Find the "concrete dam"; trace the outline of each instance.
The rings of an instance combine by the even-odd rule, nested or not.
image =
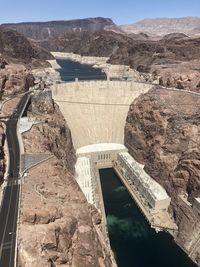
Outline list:
[[[53,99],[59,106],[71,130],[73,142],[75,149],[92,144],[105,143],[113,143],[124,144],[124,130],[126,119],[130,105],[135,98],[151,89],[153,85],[145,83],[139,83],[131,81],[75,81],[77,82],[59,83],[54,86],[53,93]]]
[[[109,237],[109,215],[105,204],[108,197],[112,195],[114,191],[109,191],[110,186],[114,183],[113,176],[111,173],[106,178],[101,175],[104,172],[114,172],[121,182],[116,190],[119,190],[118,198],[125,187],[129,193],[129,197],[133,199],[136,206],[143,216],[149,225],[149,229],[154,229],[157,231],[166,231],[175,236],[178,230],[177,226],[168,211],[171,200],[164,188],[145,172],[144,165],[140,164],[128,153],[128,149],[124,145],[124,131],[126,120],[130,105],[137,97],[149,91],[155,85],[151,84],[129,81],[76,81],[72,82],[60,82],[55,84],[52,91],[52,95],[54,100],[58,105],[71,130],[73,143],[76,150],[77,160],[75,178],[86,198],[88,202],[93,205],[101,212],[103,225],[102,229],[105,240],[109,247],[113,247]],[[125,222],[135,221],[134,213],[132,217],[128,218]],[[105,187],[102,181],[105,181],[106,186],[108,193],[105,199]],[[132,205],[131,201],[126,208]],[[122,203],[123,205],[123,199],[119,199]],[[134,230],[134,233],[138,232]]]
[[[140,95],[150,90],[153,86],[152,84],[129,81],[108,81],[79,81],[56,84],[53,90],[53,96],[54,100],[59,106],[71,130],[73,143],[76,150],[77,157],[76,172],[76,179],[79,184],[89,203],[93,204],[102,211],[104,210],[102,203],[100,186],[98,183],[99,179],[98,170],[106,168],[114,168],[130,192],[149,222],[157,228],[161,228],[176,229],[167,212],[170,201],[167,195],[162,193],[165,190],[159,185],[143,171],[143,166],[139,166],[135,160],[128,153],[128,163],[121,162],[120,154],[128,151],[124,144],[124,129],[129,108],[134,99]],[[136,176],[137,177],[141,176],[141,186],[137,185],[135,189],[130,178]],[[155,208],[159,205],[159,193],[164,204],[159,208]],[[151,196],[156,199],[152,206]],[[144,189],[142,184],[148,188]],[[140,199],[142,195],[145,199]],[[137,169],[134,175],[135,169]]]

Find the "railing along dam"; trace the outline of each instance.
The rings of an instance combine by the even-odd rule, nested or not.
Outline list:
[[[141,94],[145,93],[152,88],[152,84],[123,81],[74,81],[76,82],[71,82],[56,84],[53,89],[53,99],[59,106],[71,130],[73,142],[75,149],[91,144],[104,143],[113,143],[124,144],[124,129],[129,107],[133,100]]]

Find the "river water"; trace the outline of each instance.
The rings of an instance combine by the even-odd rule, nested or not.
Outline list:
[[[76,77],[77,78],[80,80],[106,80],[106,75],[102,70],[98,68],[94,68],[90,65],[83,64],[69,60],[57,59],[57,63],[61,66],[61,69],[59,71],[62,81],[74,81]]]
[[[112,250],[114,252],[118,267],[196,267],[196,265],[191,261],[187,255],[173,240],[170,234],[164,232],[156,233],[150,226],[145,219],[130,195],[113,169],[100,170],[100,177],[103,195],[110,241]]]

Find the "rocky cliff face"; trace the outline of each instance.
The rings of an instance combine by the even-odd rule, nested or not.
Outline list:
[[[119,44],[128,42],[126,40],[132,40],[124,35],[113,32],[105,31],[99,31],[94,33],[89,31],[83,31],[85,32],[71,33],[67,33],[57,38],[51,38],[50,40],[39,43],[44,47],[51,51],[66,52],[73,52],[77,54],[95,56],[109,56],[117,49]]]
[[[60,21],[38,22],[34,22],[10,24],[3,24],[4,27],[9,28],[16,30],[23,35],[28,38],[35,40],[43,40],[48,39],[53,37],[54,38],[64,34],[65,33],[79,32],[86,31],[94,32],[103,30],[105,27],[114,26],[116,26],[115,25],[111,19],[107,18],[98,17],[96,18],[91,18],[72,20],[64,21]]]
[[[171,87],[179,89],[183,89],[198,92],[200,92],[200,80],[199,69],[200,65],[199,61],[195,62],[195,61],[191,62],[178,64],[176,64],[172,67],[173,66],[166,66],[162,68],[159,68],[155,67],[155,71],[153,72],[155,76],[159,77],[159,84],[162,86],[167,87]]]
[[[153,41],[147,38],[145,39],[140,35],[129,36],[115,32],[103,31],[92,33],[88,31],[80,33],[67,33],[57,38],[53,38],[50,40],[45,42],[41,42],[41,45],[52,51],[69,52],[73,52],[78,54],[96,56],[110,56],[113,63],[118,59],[117,63],[122,63],[125,61],[130,63],[132,62],[131,66],[136,68],[142,61],[146,62],[155,63],[166,63],[170,60],[172,62],[177,61],[187,61],[195,59],[199,59],[200,54],[199,45],[200,39],[196,37],[196,39],[185,37],[185,35],[177,35],[174,39],[174,34],[157,41]],[[138,61],[138,63],[134,63],[134,61]]]
[[[27,91],[30,87],[34,85],[34,78],[30,72],[26,68],[26,67],[21,64],[7,64],[5,67],[0,69],[0,92],[4,97],[9,96],[13,96]]]
[[[31,63],[34,59],[41,60],[45,61],[43,60],[51,59],[52,57],[49,52],[35,44],[33,44],[27,40],[24,36],[17,32],[13,30],[0,26],[0,53],[5,57],[9,59],[9,61],[20,62],[18,61],[25,63]]]
[[[45,61],[48,59],[52,59],[53,57],[48,51],[43,48],[39,47],[38,44],[34,44],[29,41],[22,35],[13,30],[0,26],[0,91],[1,95],[9,95],[21,93],[28,90],[28,88],[34,84],[34,77],[30,74],[30,70],[36,67],[40,68],[49,64]]]
[[[200,228],[200,223],[193,213],[192,208],[182,200],[181,195],[188,195],[188,199],[192,202],[193,198],[200,195],[200,153],[199,149],[200,143],[200,134],[199,113],[200,97],[193,94],[170,90],[157,88],[144,95],[141,96],[132,103],[127,118],[125,129],[125,144],[134,158],[145,165],[145,170],[157,181],[165,188],[172,199],[171,207],[171,211],[179,228],[178,234],[176,238],[177,242],[189,252],[194,245]],[[197,260],[199,249],[192,257]]]
[[[157,41],[145,40],[147,41],[137,40],[123,44],[120,44],[118,50],[110,56],[110,61],[114,64],[118,62],[127,64],[141,72],[149,72],[160,79],[160,84],[169,87],[175,87],[181,89],[187,89],[199,91],[199,86],[200,78],[199,74],[200,64],[199,62],[200,54],[199,46],[200,38],[193,39],[185,37],[181,35],[177,35],[174,39],[174,35],[170,36],[166,37],[161,40]]]
[[[64,167],[71,173],[74,174],[74,168],[76,160],[75,151],[72,144],[71,133],[57,105],[53,101],[51,97],[51,91],[44,92],[40,92],[36,93],[32,100],[32,111],[30,114],[35,120],[42,123],[34,126],[30,133],[24,134],[24,140],[28,151],[33,153],[36,152],[46,152],[48,151],[52,153],[62,162]]]
[[[58,160],[54,158],[38,166],[29,172],[28,176],[23,186],[22,199],[22,208],[21,221],[19,229],[19,236],[20,240],[18,248],[19,252],[19,262],[21,267],[54,267],[58,266],[69,267],[112,267],[109,252],[103,240],[101,232],[101,219],[97,211],[92,207],[88,205],[84,196],[74,179],[68,172],[64,171]]]
[[[111,267],[112,265],[110,253],[102,235],[101,228],[101,217],[96,209],[88,204],[73,175],[76,158],[71,138],[71,133],[63,117],[58,108],[53,102],[49,91],[38,92],[32,100],[32,110],[29,116],[42,123],[35,126],[23,136],[26,153],[39,153],[50,152],[54,154],[54,158],[39,165],[30,171],[23,187],[22,210],[21,221],[19,235],[20,239],[19,250],[19,256],[21,267],[51,266],[82,267]],[[34,203],[31,202],[34,198]]]
[[[30,73],[31,68],[44,66],[46,65],[45,60],[53,58],[51,54],[43,48],[40,47],[36,44],[30,42],[23,36],[15,31],[0,26],[0,92],[5,95],[16,94],[21,93],[28,90],[29,87],[33,85],[34,81],[33,77]]]

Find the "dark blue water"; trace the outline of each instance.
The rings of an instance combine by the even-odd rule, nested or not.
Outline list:
[[[107,220],[110,242],[117,261],[118,267],[197,267],[180,248],[180,247],[176,245],[170,234],[164,232],[156,233],[146,221],[121,181],[116,174],[113,169],[100,170],[100,177]]]
[[[81,64],[80,63],[68,60],[57,59],[57,63],[61,66],[61,69],[59,70],[61,78],[64,81],[74,81],[76,77],[77,78],[80,80],[106,80],[106,74],[100,69],[93,68],[91,65]]]

